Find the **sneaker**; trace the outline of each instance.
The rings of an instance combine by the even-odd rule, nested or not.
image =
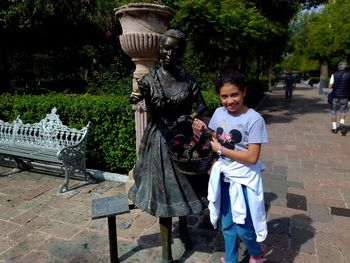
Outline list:
[[[261,243],[260,244],[261,250],[261,254],[258,256],[251,256],[249,260],[249,263],[260,263],[267,262],[267,260],[268,259],[264,258],[266,251],[267,253],[267,248],[265,244]]]
[[[334,134],[337,134],[338,133],[338,129],[333,129],[330,131]]]
[[[339,124],[338,130],[339,129],[340,130],[342,135],[345,136],[347,132],[346,126],[343,124]]]
[[[262,263],[267,262],[267,259],[263,258],[263,256],[251,256],[249,260],[249,263]]]

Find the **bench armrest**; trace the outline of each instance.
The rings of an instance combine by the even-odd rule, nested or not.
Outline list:
[[[63,161],[63,163],[68,163],[73,162],[77,160],[85,159],[86,145],[87,141],[88,132],[90,125],[90,121],[86,127],[85,126],[86,130],[84,135],[82,138],[77,144],[64,147],[57,152],[57,157],[58,159]]]
[[[78,144],[70,146],[66,146],[61,149],[57,152],[57,158],[65,163],[66,162],[75,161],[73,160],[81,159],[85,157],[86,145],[86,140],[83,140],[78,143]]]

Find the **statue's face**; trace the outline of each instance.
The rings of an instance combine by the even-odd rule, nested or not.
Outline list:
[[[163,67],[170,67],[176,64],[179,58],[182,54],[182,48],[179,40],[175,38],[171,37],[167,37],[164,42],[160,48],[160,60]]]

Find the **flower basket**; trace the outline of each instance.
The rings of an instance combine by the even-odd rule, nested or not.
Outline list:
[[[206,174],[210,167],[210,165],[213,159],[213,155],[210,155],[206,157],[198,158],[191,158],[190,160],[183,158],[179,158],[171,153],[171,158],[177,170],[182,173],[187,175],[191,175]]]

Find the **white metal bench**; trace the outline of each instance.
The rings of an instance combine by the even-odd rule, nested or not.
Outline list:
[[[69,128],[63,124],[56,112],[56,108],[53,108],[50,113],[46,115],[44,119],[37,123],[31,124],[24,124],[18,115],[16,120],[11,123],[0,120],[0,154],[15,160],[17,162],[18,168],[22,169],[31,168],[31,161],[36,161],[54,164],[59,164],[64,171],[65,181],[60,185],[58,193],[62,193],[68,191],[68,183],[71,176],[78,170],[85,175],[85,181],[89,175],[86,171],[85,156],[88,131],[90,126],[90,122],[85,127],[80,130]]]

